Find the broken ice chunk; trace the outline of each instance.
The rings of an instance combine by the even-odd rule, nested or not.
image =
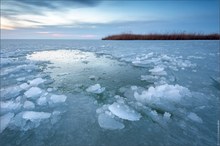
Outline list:
[[[33,102],[29,101],[25,101],[23,107],[26,109],[34,109],[35,108],[35,104]]]
[[[0,117],[0,125],[1,123],[0,128],[0,133],[2,133],[7,127],[11,120],[14,116],[14,113],[8,113]]]
[[[25,79],[25,77],[22,77],[15,79],[20,82],[20,81],[24,81]]]
[[[47,80],[45,80],[41,78],[38,78],[28,81],[31,86],[38,86],[38,85],[43,83]]]
[[[141,75],[141,80],[146,81],[154,81],[159,78],[157,77],[159,76],[146,75]]]
[[[192,112],[190,112],[187,117],[193,121],[200,123],[203,123],[202,119],[196,114]]]
[[[45,96],[43,96],[37,99],[37,104],[42,106],[47,104],[47,100]]]
[[[164,99],[166,99],[168,101],[176,101],[176,102],[181,100],[181,97],[187,96],[191,96],[191,93],[188,88],[179,85],[175,85],[163,84],[165,85],[161,85],[154,87],[149,87],[149,89],[144,91],[140,94],[139,95],[136,91],[134,94],[135,99],[139,101],[150,103],[159,103]]]
[[[93,85],[87,88],[86,91],[89,92],[99,94],[103,92],[104,92],[105,88],[100,86],[100,84],[96,84],[94,85]]]
[[[51,95],[50,99],[51,103],[60,103],[65,102],[67,97],[64,95]]]
[[[28,111],[24,111],[26,112],[23,112],[22,118],[28,120],[32,121],[32,122],[36,120],[42,121],[40,120],[50,118],[51,114],[52,113],[42,112]]]
[[[35,128],[39,126],[41,121],[49,119],[51,117],[51,113],[44,112],[28,111],[23,111],[25,112],[21,112],[16,115],[12,120],[10,124],[14,126],[12,128],[18,127],[19,129],[20,127],[20,130],[26,131],[30,129]]]
[[[3,113],[11,111],[16,111],[20,109],[21,107],[21,106],[20,102],[16,102],[9,100],[11,101],[3,101],[5,102],[1,101],[0,104],[2,114]]]
[[[15,97],[19,95],[22,89],[18,86],[12,86],[5,88],[1,89],[1,97],[3,97],[5,99],[10,99]]]
[[[39,97],[42,92],[42,90],[38,87],[32,87],[23,94],[28,98],[34,98]]]
[[[167,112],[165,112],[163,116],[163,118],[169,120],[171,116],[171,114]]]
[[[26,83],[24,83],[19,86],[19,87],[24,90],[28,89],[29,87],[30,86]]]
[[[119,129],[123,129],[124,128],[124,124],[118,121],[117,121],[109,115],[107,114],[102,113],[102,115],[101,113],[98,117],[98,122],[101,128],[113,130]]]
[[[115,102],[113,104],[109,106],[109,110],[115,115],[122,119],[133,121],[136,121],[140,119],[141,117],[141,115],[132,109],[128,106],[127,105]]]
[[[154,75],[160,75],[158,76],[162,75],[160,76],[164,75],[167,75],[166,70],[165,72],[163,67],[155,66],[154,68],[149,70],[149,72],[150,72]]]

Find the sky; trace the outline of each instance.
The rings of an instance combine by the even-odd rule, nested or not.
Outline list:
[[[1,0],[1,38],[4,39],[100,39],[108,35],[124,33],[136,33],[140,34],[155,33],[176,33],[180,32],[191,33],[202,33],[206,34],[211,33],[219,33],[220,31],[219,13],[220,9],[220,0]]]

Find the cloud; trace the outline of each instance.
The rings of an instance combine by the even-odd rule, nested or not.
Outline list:
[[[71,38],[86,39],[95,39],[99,36],[92,34],[71,34],[67,33],[53,32],[43,31],[41,32],[36,32],[34,33],[38,34],[52,38]]]
[[[95,6],[100,3],[100,0],[13,0],[13,1],[25,4],[30,5],[41,7],[54,8],[59,8],[61,6],[65,6],[67,7],[72,6],[70,7],[75,6],[77,7],[82,6]]]

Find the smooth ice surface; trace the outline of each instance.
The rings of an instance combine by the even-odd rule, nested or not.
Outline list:
[[[129,108],[127,105],[118,103],[114,102],[116,103],[113,103],[113,104],[109,106],[109,110],[115,115],[122,119],[128,120],[131,121],[136,121],[140,119],[141,117],[141,115],[133,110],[134,109]]]

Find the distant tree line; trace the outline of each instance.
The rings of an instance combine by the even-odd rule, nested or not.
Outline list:
[[[102,40],[220,40],[220,34],[209,34],[191,33],[180,33],[162,34],[139,34],[125,33],[121,33],[123,34],[114,35],[110,35],[106,37],[102,38]]]

